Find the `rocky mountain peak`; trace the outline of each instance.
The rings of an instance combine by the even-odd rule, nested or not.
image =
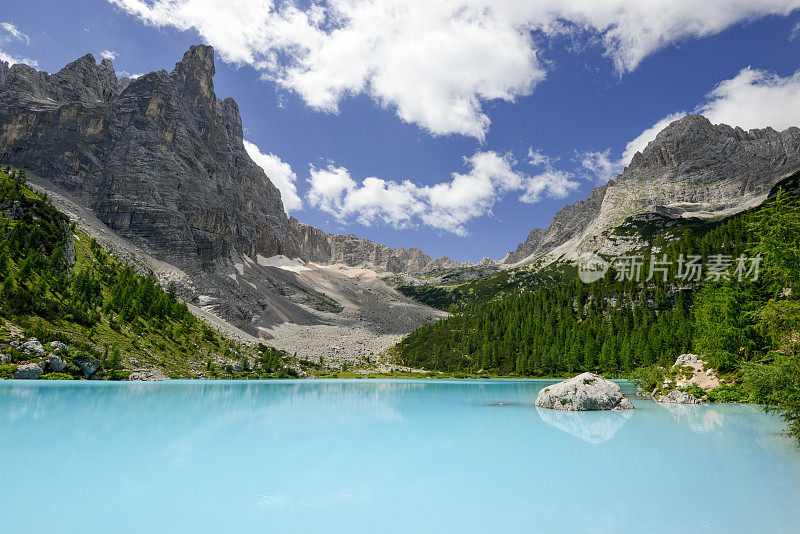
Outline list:
[[[51,97],[61,100],[73,100],[84,102],[104,101],[116,95],[117,78],[113,66],[109,60],[104,59],[99,66],[91,53],[86,55],[68,64],[57,73],[51,77],[54,93]]]
[[[712,124],[710,120],[700,115],[689,115],[669,124],[642,151],[635,154],[629,166],[615,179],[593,190],[588,199],[565,207],[556,214],[547,229],[534,229],[519,247],[505,258],[506,263],[526,263],[540,257],[575,259],[581,252],[591,250],[614,255],[630,250],[635,244],[614,236],[614,230],[630,218],[649,214],[672,219],[729,215],[759,204],[777,182],[800,169],[800,128],[794,127],[778,132],[771,128],[745,130],[724,124]]]
[[[630,168],[667,167],[677,167],[683,163],[704,158],[708,152],[731,153],[736,152],[736,147],[742,143],[781,135],[770,127],[762,129],[753,129],[746,131],[739,127],[732,127],[726,124],[714,124],[706,117],[694,114],[686,116],[673,122],[659,132],[654,140],[650,142],[644,150],[635,154],[630,164]]]
[[[0,162],[24,168],[56,184],[92,209],[112,229],[152,253],[190,271],[207,267],[234,254],[271,256],[280,253],[296,258],[298,251],[277,190],[260,167],[249,158],[242,143],[241,117],[233,100],[219,101],[213,91],[214,51],[210,46],[191,46],[170,75],[164,71],[151,72],[126,84],[119,84],[111,61],[105,59],[98,65],[91,53],[72,62],[53,75],[24,66],[15,66],[0,91]]]
[[[176,64],[171,76],[183,89],[184,93],[190,97],[195,105],[202,103],[214,106],[216,100],[214,93],[213,77],[215,73],[214,52],[213,47],[206,45],[192,45],[184,55],[182,60]]]

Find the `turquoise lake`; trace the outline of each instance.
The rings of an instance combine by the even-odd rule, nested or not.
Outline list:
[[[538,410],[532,405],[540,388],[554,381],[528,380],[440,381],[171,381],[155,383],[0,381],[0,533],[181,533],[476,533],[634,533],[715,533],[798,532],[800,521],[800,454],[778,418],[744,405],[664,406],[632,396],[636,410],[624,412],[566,413]]]

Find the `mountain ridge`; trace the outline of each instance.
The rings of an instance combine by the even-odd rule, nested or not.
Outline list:
[[[585,250],[619,254],[642,243],[613,233],[624,219],[659,214],[671,221],[733,213],[761,202],[775,182],[800,167],[800,129],[743,131],[693,115],[677,120],[660,132],[617,178],[595,188],[587,198],[558,210],[548,228],[531,230],[526,240],[503,259],[460,263],[446,257],[435,259],[416,248],[392,247],[353,235],[330,234],[286,215],[278,189],[244,149],[242,120],[233,98],[219,99],[214,92],[214,50],[207,45],[193,45],[171,71],[158,70],[132,80],[118,79],[110,60],[85,55],[52,75],[24,65],[0,67],[0,162],[27,169],[43,190],[58,190],[70,201],[90,209],[109,233],[124,238],[163,265],[164,281],[175,282],[181,297],[201,311],[211,313],[255,338],[291,340],[279,348],[316,355],[322,343],[358,351],[365,357],[442,314],[404,297],[383,281],[395,275],[420,282],[440,279],[452,284],[537,261],[573,260]],[[308,340],[323,331],[320,340]]]
[[[131,243],[129,259],[148,254],[159,263],[140,259],[141,265],[155,265],[164,283],[174,282],[180,296],[202,313],[211,314],[255,338],[278,339],[286,349],[308,357],[357,358],[379,352],[416,327],[442,314],[402,296],[376,277],[365,280],[362,275],[337,269],[284,266],[269,259],[276,256],[303,257],[299,241],[283,207],[278,189],[244,150],[242,120],[233,98],[219,99],[214,92],[214,51],[210,46],[193,45],[171,71],[158,70],[132,80],[117,79],[112,63],[106,58],[98,64],[87,54],[52,75],[24,65],[12,66],[0,88],[0,162],[28,170],[29,179],[45,191],[58,193],[65,203],[88,207],[97,221],[78,220],[100,239],[117,236]],[[342,254],[342,260],[360,264],[359,258]]]
[[[502,261],[511,266],[523,265],[538,259],[554,260],[561,259],[575,260],[581,253],[589,251],[611,254],[623,253],[641,243],[628,243],[610,232],[628,217],[658,214],[675,220],[692,217],[706,218],[737,213],[762,202],[776,183],[800,169],[800,128],[794,127],[778,132],[771,128],[745,130],[723,124],[714,125],[702,115],[687,115],[664,128],[642,151],[635,154],[630,164],[614,179],[593,189],[586,200],[578,201],[559,210],[547,228],[532,230],[524,241]]]
[[[305,260],[359,267],[369,266],[388,272],[422,273],[441,268],[456,268],[473,264],[456,262],[445,257],[434,259],[417,249],[394,248],[350,235],[329,234],[300,222],[291,223],[285,215],[279,193],[267,176],[243,153],[241,117],[233,98],[219,99],[214,95],[213,78],[215,71],[212,46],[196,45],[191,47],[170,74],[163,70],[151,72],[135,79],[117,78],[111,61],[105,58],[97,65],[92,55],[88,54],[68,64],[58,72],[51,75],[24,65],[9,66],[0,61],[0,86],[9,78],[9,85],[4,93],[6,103],[25,104],[41,113],[76,104],[87,110],[76,111],[73,120],[79,120],[80,112],[116,103],[118,108],[124,108],[127,101],[132,101],[144,110],[143,116],[161,118],[169,114],[168,107],[185,107],[198,113],[182,113],[181,121],[209,139],[209,153],[217,146],[232,146],[233,160],[244,163],[236,174],[248,176],[267,194],[260,194],[252,189],[234,204],[243,205],[252,197],[251,207],[266,203],[268,218],[260,214],[272,232],[250,241],[247,237],[260,227],[251,220],[242,224],[229,212],[219,211],[210,215],[210,220],[193,220],[192,214],[203,214],[199,206],[189,206],[185,209],[167,209],[169,217],[186,218],[189,226],[210,234],[219,233],[227,223],[242,227],[239,232],[212,245],[214,256],[223,256],[233,250],[251,256],[280,254]],[[72,180],[64,177],[64,169],[49,167],[34,157],[9,157],[17,138],[26,134],[22,124],[0,135],[0,158],[40,174],[79,197],[93,208],[113,229],[137,240],[147,232],[140,228],[128,229],[130,210],[108,204],[120,202],[118,198],[95,198],[80,190],[80,183],[90,171],[80,168]],[[156,148],[162,149],[164,144],[174,143],[176,132],[167,124],[156,132]],[[97,135],[108,128],[108,113],[101,119],[94,118],[83,131]],[[172,255],[188,248],[202,236],[185,239],[169,248]],[[159,206],[137,206],[138,211],[145,207],[147,218],[152,219],[164,214]],[[199,173],[210,180],[222,174],[218,168]],[[227,135],[213,132],[215,114]],[[61,151],[72,157],[77,151],[64,146]],[[158,191],[168,191],[167,184],[159,184]],[[126,139],[115,139],[114,144],[126,144]],[[210,259],[210,254],[201,254],[206,264]],[[175,198],[167,200],[167,206],[178,202]],[[163,248],[168,243],[157,243],[155,249]],[[126,109],[119,109],[124,115],[131,112]],[[0,122],[9,121],[0,114]],[[51,156],[55,150],[45,150]],[[90,145],[97,140],[87,139]],[[166,85],[167,91],[158,90]],[[206,161],[201,166],[210,167]]]

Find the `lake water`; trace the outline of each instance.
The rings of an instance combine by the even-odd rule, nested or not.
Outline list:
[[[662,406],[634,397],[635,412],[563,413],[537,410],[533,405],[538,390],[553,381],[483,381],[316,381],[112,383],[82,382],[0,381],[0,532],[7,533],[217,532],[222,533],[539,533],[711,532],[715,533],[798,532],[800,521],[800,450],[783,434],[781,421],[749,405]]]

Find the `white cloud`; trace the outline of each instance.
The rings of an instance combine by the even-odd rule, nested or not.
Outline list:
[[[800,38],[800,21],[793,26],[793,27],[790,33],[789,40],[794,40]]]
[[[399,182],[372,177],[366,178],[359,183],[353,179],[346,168],[330,164],[324,170],[311,167],[307,199],[310,205],[331,214],[342,223],[354,217],[363,225],[388,224],[398,228],[409,228],[421,224],[463,236],[468,234],[466,224],[473,219],[490,213],[496,202],[509,192],[522,192],[521,201],[531,203],[538,202],[543,196],[562,197],[577,186],[568,174],[550,169],[536,176],[528,176],[514,169],[515,163],[509,155],[502,156],[492,151],[483,151],[464,159],[468,169],[466,173],[453,173],[448,181],[428,186],[421,186],[407,180]]]
[[[576,156],[581,166],[588,172],[590,177],[600,183],[605,183],[621,172],[625,164],[623,158],[615,159],[611,156],[611,149],[608,148],[602,151],[594,151],[576,152]]]
[[[114,61],[117,57],[117,52],[115,51],[107,50],[107,49],[100,52],[100,56],[103,58],[108,59]]]
[[[532,34],[546,38],[565,34],[584,35],[599,42],[619,73],[631,72],[646,56],[677,41],[716,34],[737,23],[770,14],[786,15],[800,6],[800,0],[720,0],[706,3],[693,0],[561,0],[557,2],[502,0],[334,0],[300,9],[295,2],[260,0],[218,2],[214,0],[108,0],[149,24],[196,30],[204,40],[216,47],[224,61],[250,65],[262,71],[265,78],[299,94],[311,108],[336,113],[340,100],[362,92],[395,112],[402,120],[419,125],[434,134],[460,134],[482,139],[491,123],[483,108],[487,100],[513,101],[529,94],[547,75]]]
[[[0,25],[0,43],[16,41],[23,41],[26,45],[30,43],[29,37],[17,28],[13,23],[3,21]],[[0,49],[0,60],[9,63],[10,65],[22,63],[35,67],[38,66],[38,62],[32,59],[17,56],[7,53]]]
[[[747,67],[734,77],[723,81],[707,94],[704,101],[691,112],[704,115],[714,124],[725,124],[748,129],[771,127],[781,131],[792,126],[800,126],[800,70],[787,77],[781,77],[773,73]],[[685,110],[665,116],[629,142],[619,158],[612,158],[610,148],[603,151],[589,151],[577,154],[581,166],[600,182],[605,182],[619,174],[632,159],[635,153],[643,150],[656,136],[660,131],[672,122],[686,115]]]
[[[29,36],[24,33],[17,28],[13,23],[7,22],[1,22],[0,26],[8,36],[2,39],[5,40],[9,40],[12,38],[19,41],[23,41],[27,44],[30,44],[30,40]]]
[[[555,158],[544,154],[539,150],[531,147],[528,152],[528,156],[529,162],[533,167],[540,166],[551,166],[559,160],[556,156]]]
[[[579,184],[573,180],[574,176],[572,173],[554,169],[554,164],[558,162],[560,158],[548,156],[540,151],[531,147],[528,153],[528,163],[534,167],[544,167],[544,171],[539,174],[527,179],[524,184],[524,193],[520,198],[521,202],[534,203],[540,201],[543,194],[554,198],[564,198],[573,190],[577,188]]]
[[[707,101],[695,111],[707,117],[713,123],[724,123],[745,129],[762,128],[769,126],[781,131],[792,126],[800,126],[800,69],[791,76],[783,77],[764,71],[747,67],[736,76],[717,85],[707,96]]]
[[[120,78],[126,77],[132,80],[133,80],[140,77],[144,75],[146,73],[131,73],[127,71],[123,70],[119,71],[117,71],[117,76]]]
[[[295,183],[297,178],[290,165],[284,162],[277,156],[271,153],[267,154],[262,153],[256,145],[244,139],[244,145],[247,152],[251,159],[263,169],[265,173],[274,185],[279,189],[285,210],[288,213],[302,208],[302,201],[298,195]]]
[[[525,183],[525,191],[520,200],[527,203],[535,203],[541,200],[542,196],[545,195],[554,198],[563,198],[578,187],[578,183],[572,179],[573,175],[567,172],[558,170],[549,169],[544,172],[530,178]]]

